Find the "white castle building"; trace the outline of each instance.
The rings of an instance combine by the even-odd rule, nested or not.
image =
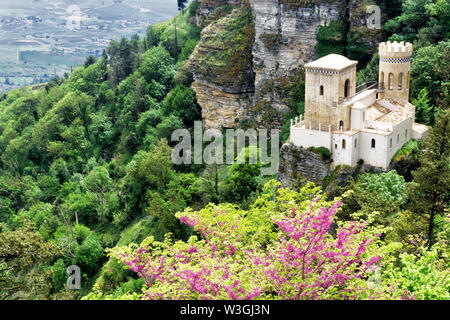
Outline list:
[[[415,122],[415,106],[409,103],[410,66],[413,46],[409,43],[388,42],[379,44],[380,62],[379,83],[363,88],[356,88],[356,68],[357,62],[340,55],[332,54],[305,65],[306,77],[305,115],[297,118],[291,122],[290,141],[293,145],[305,148],[316,147],[325,147],[331,151],[334,166],[341,165],[356,166],[361,159],[367,164],[385,169],[389,166],[392,158],[395,154],[404,144],[412,139],[422,139],[428,134],[428,127]]]

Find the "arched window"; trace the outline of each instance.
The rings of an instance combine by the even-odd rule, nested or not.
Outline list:
[[[320,95],[323,96],[324,94],[324,87],[322,84],[320,87]]]
[[[385,75],[384,77],[384,72],[381,72],[379,82],[380,80],[380,88],[383,89],[384,89],[385,79],[384,80]]]
[[[397,136],[397,145],[399,142],[399,133]]]
[[[355,139],[354,147],[357,148],[357,139]]]
[[[344,92],[345,98],[348,98],[350,95],[350,79],[347,79],[345,82]]]
[[[403,80],[403,73],[401,73],[399,74],[398,85],[398,90],[400,91],[402,90]]]
[[[339,127],[341,130],[341,127],[343,131],[344,127],[344,122],[341,120],[339,123]]]
[[[376,147],[376,143],[375,139],[372,139],[371,143],[371,147],[374,148]]]
[[[409,130],[405,129],[405,140],[407,137],[408,131]]]
[[[346,149],[346,141],[344,138],[342,141],[342,149]]]
[[[391,137],[390,142],[390,148],[392,148],[393,142]]]
[[[393,90],[394,86],[394,75],[393,73],[389,73],[389,87],[388,85],[389,90]]]

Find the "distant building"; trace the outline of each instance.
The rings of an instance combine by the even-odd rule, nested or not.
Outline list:
[[[360,158],[367,164],[385,169],[389,166],[391,159],[404,144],[412,139],[422,139],[428,134],[428,127],[415,122],[415,107],[409,101],[410,67],[413,46],[409,43],[388,42],[379,44],[380,60],[379,82],[362,88],[356,88],[356,68],[357,62],[340,55],[332,54],[305,65],[306,80],[305,115],[292,121],[290,140],[292,144],[306,148],[313,147],[327,147],[331,152],[334,165],[343,165],[356,166]]]

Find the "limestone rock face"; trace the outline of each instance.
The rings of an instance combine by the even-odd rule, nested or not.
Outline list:
[[[383,40],[382,33],[382,29],[368,28],[367,23],[368,18],[372,15],[367,11],[367,5],[371,4],[364,1],[359,0],[357,1],[348,1],[348,17],[350,24],[350,28],[349,32],[351,38],[360,43],[364,43],[366,46],[366,51],[363,53],[372,52],[376,52],[378,48],[379,44]],[[383,13],[382,11],[381,23],[384,23],[385,17],[383,17]]]
[[[237,8],[224,17],[211,24],[202,31],[201,40],[190,59],[191,67],[194,77],[193,89],[197,95],[197,100],[202,109],[202,116],[205,128],[233,128],[243,119],[247,117],[253,103],[254,89],[254,78],[252,52],[252,48],[254,40],[254,27],[252,14],[250,8]]]
[[[385,170],[364,164],[359,164],[355,167],[344,166],[340,166],[333,168],[331,160],[323,160],[320,155],[314,152],[286,143],[281,148],[280,158],[277,179],[286,188],[298,189],[305,185],[309,181],[314,182],[317,186],[322,186],[329,200],[341,195],[341,188],[346,186],[353,177],[363,174],[387,172],[392,169],[397,169],[399,173],[404,176],[407,181],[411,171],[411,166],[405,167],[405,162],[397,163],[392,163],[390,168]]]
[[[245,93],[228,93],[215,86],[210,83],[205,84],[200,81],[195,81],[192,86],[192,89],[196,92],[198,104],[202,107],[202,113],[203,123],[205,128],[213,128],[220,129],[221,127],[226,128],[233,128],[238,124],[240,120],[246,117],[250,104],[252,106],[253,92]]]
[[[271,74],[283,76],[288,72],[304,65],[315,57],[315,48],[317,41],[317,34],[320,26],[339,19],[340,6],[327,3],[320,3],[320,5],[302,7],[301,5],[294,8],[287,5],[283,5],[281,0],[250,0],[251,5],[255,16],[255,30],[256,34],[253,52],[255,64],[256,80],[257,88],[261,87],[262,82]]]
[[[311,151],[306,150],[287,143],[281,147],[280,161],[277,180],[282,183],[283,187],[294,188],[304,183],[305,179],[313,182],[317,185],[324,185],[324,180],[330,172],[330,161],[325,161],[321,159],[321,156]]]

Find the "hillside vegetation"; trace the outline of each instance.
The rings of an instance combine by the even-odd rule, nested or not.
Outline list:
[[[85,64],[63,78],[55,78],[41,88],[26,87],[3,94],[0,100],[0,299],[172,299],[176,298],[205,299],[450,299],[449,256],[450,124],[449,95],[449,5],[447,0],[394,2],[398,13],[386,25],[386,39],[413,41],[415,49],[411,73],[412,98],[417,108],[419,122],[434,126],[426,141],[408,143],[396,156],[397,161],[410,158],[418,164],[410,182],[395,171],[384,173],[355,174],[347,185],[338,189],[339,198],[330,197],[319,187],[302,180],[296,190],[284,189],[270,177],[260,175],[261,164],[175,166],[171,159],[171,133],[178,128],[193,130],[194,121],[201,120],[201,110],[190,87],[193,80],[188,60],[200,40],[200,28],[192,24],[199,4],[195,1],[169,21],[149,27],[146,38],[135,37],[111,42],[101,58],[87,57]],[[229,49],[220,56],[204,53],[201,57],[216,67],[223,58],[231,64],[227,81],[239,78],[238,51]],[[231,12],[230,24],[249,34],[250,8]],[[66,268],[75,264],[81,269],[81,290],[68,290]],[[361,80],[377,74],[376,55],[358,75]],[[245,50],[250,50],[244,39],[234,40]],[[249,158],[249,148],[240,155]],[[231,28],[226,33],[236,38]]]

